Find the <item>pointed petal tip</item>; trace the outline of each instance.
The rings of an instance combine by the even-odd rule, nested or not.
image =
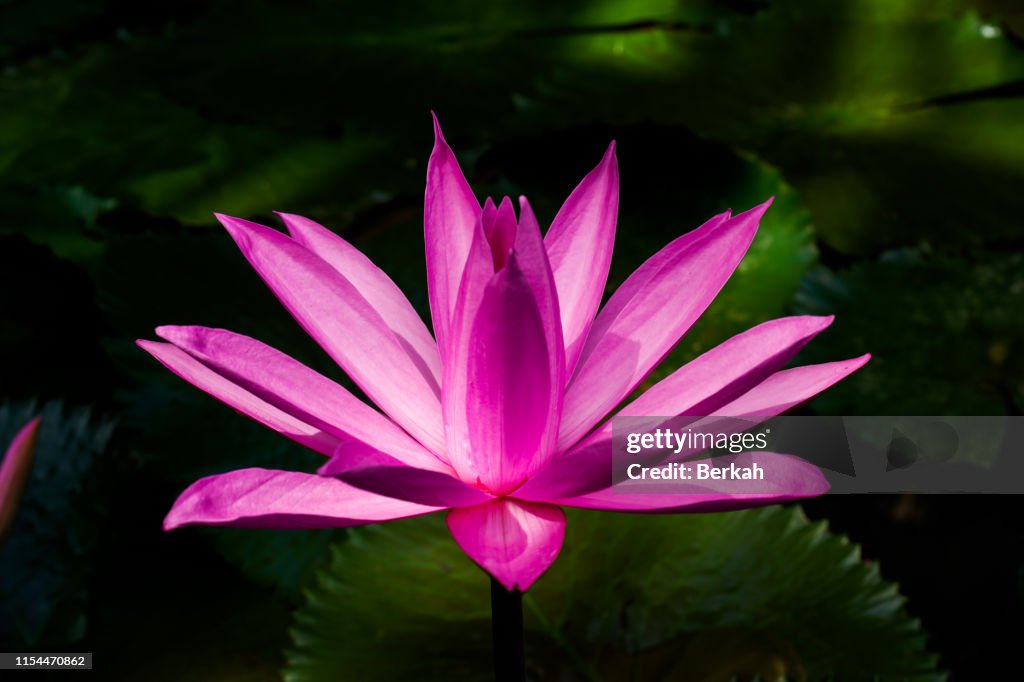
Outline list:
[[[18,431],[12,440],[7,451],[7,456],[0,457],[0,463],[4,462],[15,450],[22,452],[27,448],[34,449],[34,442],[36,438],[42,422],[42,415],[37,415],[24,424]]]
[[[431,109],[430,114],[431,114],[433,130],[435,138],[435,148],[442,145],[447,146],[438,117],[435,111]]]
[[[273,211],[284,225],[289,235],[294,239],[301,239],[301,234],[303,225],[303,221],[309,221],[302,216],[279,211]]]
[[[168,532],[195,523],[190,518],[186,508],[195,507],[195,500],[190,496],[201,484],[202,479],[195,481],[179,494],[164,518],[161,525],[164,532]]]
[[[774,201],[774,195],[765,201],[733,217],[733,220],[738,220],[748,218],[755,226],[758,224]]]
[[[183,350],[188,353],[193,354],[188,348],[195,348],[198,340],[202,340],[203,335],[223,331],[211,328],[193,325],[161,325],[154,330],[156,335],[161,339]],[[203,345],[200,341],[199,346]]]
[[[248,231],[248,227],[243,220],[235,217],[219,213],[214,213],[214,215],[220,223],[236,242],[240,238],[244,237],[245,233]]]
[[[826,315],[824,316],[806,316],[809,322],[811,322],[814,332],[817,333],[831,326],[835,319],[835,315]]]
[[[173,325],[160,325],[153,330],[157,336],[164,340],[177,345],[176,339],[180,339],[182,334],[189,328],[185,326]]]

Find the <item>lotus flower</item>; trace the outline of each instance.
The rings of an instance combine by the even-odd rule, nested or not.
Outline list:
[[[525,591],[553,562],[563,542],[566,520],[562,507],[650,513],[686,513],[737,509],[821,494],[828,486],[817,468],[798,459],[768,454],[777,488],[759,494],[620,494],[611,492],[611,413],[659,363],[705,310],[742,259],[770,202],[734,216],[724,212],[669,244],[639,267],[600,308],[612,254],[618,204],[618,171],[614,144],[568,197],[544,237],[528,201],[478,202],[435,119],[435,143],[427,170],[424,220],[428,295],[434,335],[393,281],[347,241],[307,218],[279,213],[289,235],[243,219],[217,215],[249,262],[292,315],[379,409],[365,403],[340,385],[258,340],[222,329],[166,325],[155,331],[165,342],[137,342],[173,372],[238,411],[328,458],[317,473],[249,468],[203,478],[184,490],[165,520],[166,530],[192,524],[280,529],[358,526],[447,510],[447,525],[462,550],[507,588]],[[736,336],[675,371],[616,413],[620,415],[774,415],[800,404],[862,366],[868,358],[781,369],[831,318],[798,316],[769,321]]]

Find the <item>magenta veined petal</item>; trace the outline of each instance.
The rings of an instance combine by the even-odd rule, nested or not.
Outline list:
[[[337,437],[292,416],[217,373],[181,349],[169,343],[138,340],[136,344],[148,352],[162,364],[184,380],[246,416],[278,432],[292,440],[319,453],[329,456],[333,453],[340,441]]]
[[[749,417],[769,417],[777,415],[805,402],[865,365],[871,358],[870,353],[847,360],[797,367],[780,371],[771,376],[755,388],[723,407],[719,412],[722,416]]]
[[[832,323],[833,317],[795,316],[767,321],[733,337],[684,365],[649,389],[619,412],[618,416],[670,415],[711,415],[722,406],[753,388],[787,363],[812,339]]]
[[[565,514],[558,506],[534,503],[504,498],[494,500],[482,505],[452,510],[447,514],[447,524],[455,540],[467,555],[509,590],[526,591],[554,561],[561,548],[565,532]]]
[[[801,348],[831,323],[832,317],[796,316],[768,321],[743,332],[707,351],[649,389],[619,412],[615,416],[663,416],[716,414],[719,409],[757,385],[792,359]],[[529,480],[517,494],[531,499],[544,498],[552,484],[559,490],[566,490],[567,485],[589,490],[594,489],[595,481],[610,480],[612,423],[611,419],[562,456],[567,462],[556,462]],[[572,470],[588,460],[594,460],[596,469],[584,464],[583,471],[592,472],[587,476]]]
[[[440,389],[430,370],[416,354],[403,345],[376,311],[350,282],[324,260],[284,234],[255,223],[226,216],[218,216],[251,264],[292,315],[380,408],[418,440],[436,453],[443,453],[444,443],[440,404]]]
[[[714,416],[707,419],[712,423],[719,417],[769,418],[780,414],[808,400],[863,366],[871,356],[865,355],[851,360],[803,366],[776,372],[740,397],[714,409]],[[583,496],[610,487],[612,483],[612,457],[611,428],[603,428],[555,461],[515,492],[516,498],[544,501]],[[650,416],[673,416],[669,413]],[[697,430],[700,421],[692,425]]]
[[[565,449],[576,442],[635,388],[639,383],[665,356],[713,300],[742,258],[754,237],[760,219],[768,206],[767,202],[733,218],[723,214],[712,219],[696,230],[679,238],[649,259],[622,284],[598,315],[585,344],[576,371],[567,388],[558,447]]]
[[[300,421],[313,426],[342,440],[356,439],[414,466],[450,472],[448,466],[385,416],[355,397],[343,387],[281,352],[257,340],[225,330],[183,326],[161,326],[156,333],[226,379]]]
[[[462,482],[453,471],[444,472],[419,468],[406,464],[359,441],[349,441],[340,444],[329,461],[318,469],[318,474],[324,476],[334,476],[358,488],[384,496],[417,503],[448,508],[476,505],[492,499],[489,495]]]
[[[603,295],[612,256],[619,201],[619,177],[614,142],[612,142],[598,166],[589,173],[572,192],[555,217],[544,241],[557,287],[565,349],[567,377],[573,372]]]
[[[441,379],[441,364],[437,346],[427,327],[404,294],[388,275],[357,249],[335,233],[315,222],[302,216],[279,213],[293,239],[323,259],[348,280],[377,312],[405,348],[411,349],[415,358],[429,370],[438,385]]]
[[[466,483],[475,484],[480,478],[476,465],[470,456],[468,395],[470,366],[466,359],[470,357],[473,329],[485,291],[494,276],[492,251],[486,237],[485,222],[495,221],[496,211],[492,201],[488,200],[476,225],[464,269],[453,318],[449,327],[447,343],[442,346],[443,381],[442,388],[442,405],[447,449],[446,458]]]
[[[431,513],[443,508],[393,499],[358,489],[338,479],[297,472],[250,468],[205,477],[195,482],[180,495],[165,519],[163,527],[167,530],[189,525],[223,526],[272,529],[306,529],[356,526]]]
[[[7,448],[0,464],[0,548],[11,525],[23,492],[28,480],[35,453],[41,421],[41,417],[35,417],[21,427]]]
[[[536,221],[526,201],[521,199],[521,217],[513,249],[503,269],[495,273],[486,284],[471,320],[462,317],[471,310],[467,300],[477,292],[464,285],[455,327],[460,338],[457,347],[466,373],[456,375],[445,393],[446,414],[449,419],[449,460],[465,481],[479,485],[495,495],[508,493],[553,457],[561,406],[564,360],[555,289]],[[464,428],[465,438],[452,437]]]
[[[470,188],[452,151],[445,140],[436,116],[434,116],[435,143],[428,165],[424,212],[424,232],[426,256],[428,294],[435,336],[443,359],[447,351],[449,332],[467,259],[481,212],[481,207]]]

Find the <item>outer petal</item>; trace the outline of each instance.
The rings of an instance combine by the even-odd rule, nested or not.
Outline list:
[[[799,458],[767,452],[758,454],[758,460],[770,474],[775,490],[755,493],[733,493],[728,487],[735,487],[738,482],[715,481],[703,482],[708,491],[682,494],[625,494],[606,489],[578,497],[569,497],[559,500],[559,504],[583,508],[638,513],[688,513],[726,511],[785,502],[824,494],[829,488],[828,482],[817,467]]]
[[[181,378],[248,417],[311,449],[326,455],[332,454],[340,441],[337,437],[290,415],[222,376],[172,344],[140,340],[136,343],[152,355],[165,366]]]
[[[0,464],[0,546],[1,546],[12,521],[29,475],[35,452],[41,417],[35,417],[20,429],[9,445]]]
[[[505,499],[496,499],[485,504],[450,511],[447,516],[447,523],[456,541],[468,556],[510,590],[526,591],[556,558],[563,542],[565,530],[565,514],[556,506]]]
[[[340,444],[331,459],[317,471],[320,475],[336,477],[363,490],[390,497],[426,505],[453,507],[477,505],[492,499],[489,495],[467,485],[453,475],[409,466],[358,441],[351,441]]]
[[[765,322],[733,337],[686,364],[645,392],[619,412],[617,416],[708,415],[753,388],[787,363],[813,338],[831,324],[833,317],[795,316]]]
[[[715,417],[759,417],[770,418],[812,398],[865,364],[870,356],[865,355],[851,360],[805,366],[779,371],[737,399],[714,410]],[[555,461],[515,492],[517,498],[546,502],[586,495],[609,487],[612,483],[612,453],[611,430],[602,430],[587,439],[563,457]],[[692,426],[696,431],[699,427],[699,421]]]
[[[759,221],[768,206],[768,202],[735,217],[717,216],[696,230],[678,239],[647,261],[622,284],[598,316],[585,345],[575,374],[567,388],[564,413],[559,438],[559,448],[563,450],[577,441],[624,398],[665,356],[713,300],[742,258],[753,238]]]
[[[516,246],[504,269],[494,275],[486,287],[467,336],[456,343],[466,353],[454,359],[465,366],[465,382],[454,381],[445,394],[449,433],[449,459],[464,480],[481,485],[494,494],[504,494],[517,486],[553,456],[559,416],[564,360],[554,287],[535,218],[523,199],[521,223],[516,236]],[[461,334],[465,326],[460,315],[456,325]],[[456,436],[464,426],[466,438]]]
[[[602,298],[611,261],[617,217],[619,194],[619,175],[614,142],[612,142],[598,166],[588,174],[572,192],[557,214],[545,238],[545,245],[550,261],[557,289],[566,351],[566,371],[569,376],[574,369]]]
[[[812,338],[831,323],[833,317],[796,316],[765,322],[731,338],[701,355],[658,383],[620,411],[615,416],[664,416],[717,414],[719,409],[756,386],[782,367]],[[564,466],[578,466],[579,461],[594,457],[606,464],[605,471],[594,471],[601,481],[610,481],[610,443],[612,436],[612,421],[608,420],[567,453],[569,460]],[[544,499],[551,486],[563,491],[567,479],[592,490],[594,484],[589,477],[574,476],[558,462],[529,480],[516,495],[524,495],[531,499],[538,493]]]
[[[337,479],[296,472],[249,468],[203,478],[194,483],[181,494],[164,520],[164,529],[169,530],[187,525],[228,526],[252,528],[283,529],[347,527],[419,515],[437,511],[443,507],[421,505],[381,496],[355,488]]]
[[[358,439],[411,465],[450,473],[449,467],[386,417],[358,399],[343,387],[286,355],[257,340],[225,330],[196,327],[163,326],[157,329],[158,335],[185,351],[211,369],[266,402],[307,424],[314,426],[343,440]]]
[[[295,241],[276,231],[251,222],[218,215],[249,261],[293,316],[377,405],[418,440],[436,453],[443,452],[443,429],[438,386],[430,370],[417,355],[401,343],[381,317],[352,284],[325,261]]]
[[[870,353],[847,360],[797,367],[777,372],[755,388],[717,411],[718,416],[753,417],[771,417],[782,413],[804,402],[833,385],[866,364],[871,358]]]
[[[429,300],[435,335],[443,357],[446,351],[450,327],[466,262],[481,209],[466,180],[452,151],[445,141],[435,115],[434,120],[435,144],[428,164],[424,214],[424,230]]]
[[[379,268],[357,249],[335,233],[313,221],[301,216],[279,213],[292,237],[327,262],[346,278],[373,307],[403,345],[414,354],[431,373],[436,383],[440,384],[441,374],[440,358],[436,344],[425,324],[399,287]]]

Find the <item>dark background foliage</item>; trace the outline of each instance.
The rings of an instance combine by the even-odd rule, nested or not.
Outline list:
[[[873,352],[870,365],[807,409],[832,414],[1020,414],[1024,396],[1024,11],[1015,0],[604,0],[393,2],[0,1],[0,383],[0,436],[9,437],[21,417],[42,411],[52,425],[14,538],[0,555],[2,566],[45,566],[0,574],[0,650],[70,648],[95,651],[110,679],[174,679],[271,680],[283,665],[292,608],[346,533],[159,532],[160,519],[178,492],[197,476],[239,466],[308,467],[315,461],[170,376],[132,343],[161,323],[214,325],[256,336],[335,377],[337,372],[268,294],[211,217],[213,210],[272,223],[274,210],[305,214],[340,232],[376,260],[425,313],[421,200],[431,133],[428,111],[437,111],[478,195],[528,194],[543,223],[613,138],[618,141],[623,196],[611,288],[656,248],[724,208],[744,209],[772,193],[778,197],[748,258],[721,296],[668,361],[668,368],[751,324],[790,312],[836,313],[838,322],[802,355],[809,362]],[[907,610],[921,620],[942,666],[960,680],[1020,668],[1017,650],[1024,613],[1024,526],[1016,497],[877,497],[815,499],[804,509],[852,538],[909,599]],[[71,519],[64,533],[45,532]]]

